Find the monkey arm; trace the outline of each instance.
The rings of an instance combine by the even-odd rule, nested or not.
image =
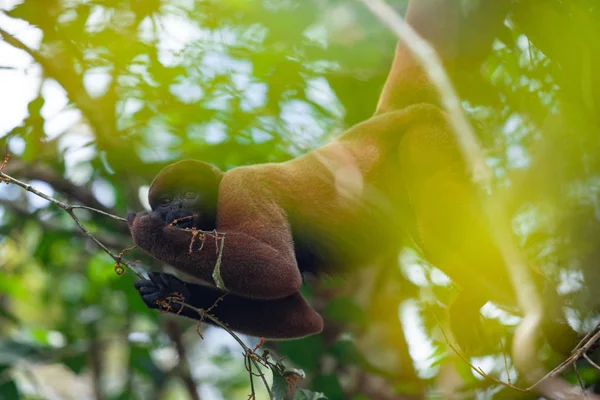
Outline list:
[[[320,315],[310,307],[299,293],[277,300],[253,300],[222,291],[216,288],[184,282],[170,274],[162,273],[150,273],[149,279],[138,280],[135,284],[144,302],[151,308],[161,309],[197,320],[201,319],[200,313],[185,306],[180,312],[180,304],[173,301],[167,301],[168,308],[162,307],[157,301],[175,293],[182,295],[186,304],[197,308],[206,310],[212,307],[210,314],[229,326],[233,331],[271,339],[289,339],[303,337],[321,332],[323,328],[323,321]],[[212,323],[210,319],[204,318],[204,322]],[[216,301],[225,294],[221,301]]]
[[[219,251],[222,252],[220,263],[220,275],[227,290],[249,298],[260,299],[276,299],[285,297],[298,291],[303,281],[296,262],[290,229],[284,214],[275,204],[269,205],[255,197],[254,201],[243,193],[231,195],[237,199],[236,204],[242,199],[245,212],[240,213],[226,203],[219,212],[219,219],[225,221],[218,226],[219,233],[225,233],[224,241],[217,240],[209,235],[202,242],[198,237],[194,238],[192,232],[168,225],[157,212],[127,215],[134,242],[154,257],[178,269],[187,274],[214,285],[213,273],[217,264]],[[228,221],[240,221],[229,225]]]
[[[467,7],[460,1],[434,0],[419,0],[410,2],[404,19],[414,30],[434,48],[453,81],[460,88],[468,88],[470,80],[478,74],[478,68],[490,51],[492,42],[501,30],[506,15],[511,5],[511,1],[491,1],[474,3]],[[425,71],[405,43],[399,41],[392,66],[378,102],[376,114],[382,113],[419,103],[439,104],[437,88],[430,82]]]

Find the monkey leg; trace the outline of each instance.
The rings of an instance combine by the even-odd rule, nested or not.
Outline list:
[[[491,236],[476,193],[450,129],[440,111],[438,118],[417,122],[407,131],[400,144],[401,173],[407,190],[411,207],[415,215],[424,250],[429,260],[448,275],[463,290],[450,309],[450,323],[456,339],[465,351],[483,344],[487,346],[493,345],[486,342],[480,319],[479,308],[489,300],[505,305],[515,304],[514,290],[502,257]],[[542,328],[551,347],[559,353],[568,354],[577,343],[578,334],[566,323],[556,292],[544,290],[545,310]],[[537,284],[541,284],[543,277],[535,277]]]
[[[166,300],[166,304],[159,302],[174,293],[179,293],[184,299],[185,303],[199,309],[208,309],[212,307],[209,313],[228,326],[234,331],[250,335],[272,339],[289,339],[302,337],[322,332],[323,326],[323,321],[320,315],[310,307],[299,293],[277,300],[258,300],[245,298],[234,294],[224,292],[216,288],[184,282],[172,275],[164,273],[149,273],[149,279],[141,279],[134,283],[147,307],[161,309],[198,320],[202,317],[195,310],[185,307],[180,311],[181,305],[172,300]],[[203,322],[212,323],[209,319],[205,318]],[[223,295],[222,300],[216,301]]]

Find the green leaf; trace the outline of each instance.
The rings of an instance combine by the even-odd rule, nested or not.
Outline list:
[[[336,375],[319,375],[314,378],[312,384],[312,388],[327,394],[330,400],[345,400],[346,396]]]
[[[18,389],[15,382],[11,380],[0,384],[0,400],[16,400],[20,399]]]
[[[288,382],[285,378],[282,373],[272,368],[273,376],[273,382],[271,387],[272,395],[272,400],[286,400],[290,399],[293,388]]]
[[[86,353],[81,353],[70,357],[66,357],[62,359],[62,363],[66,365],[70,369],[77,374],[81,373],[87,364],[88,357]]]
[[[212,277],[217,287],[222,290],[227,290],[223,279],[221,275],[220,268],[222,257],[222,255],[225,243],[225,235],[221,236],[221,241],[219,247],[219,251],[216,263],[212,275]]]
[[[308,371],[313,371],[315,370],[324,350],[323,339],[320,335],[313,335],[299,340],[287,341],[281,342],[279,348],[280,353],[285,356],[299,366],[299,367]]]

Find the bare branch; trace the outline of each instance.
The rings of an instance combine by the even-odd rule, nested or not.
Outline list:
[[[11,157],[11,161],[4,167],[3,172],[9,175],[17,175],[27,179],[44,181],[51,185],[54,189],[64,194],[69,198],[76,200],[87,206],[77,205],[73,205],[73,208],[85,208],[121,221],[125,219],[113,216],[112,210],[100,203],[90,191],[83,187],[76,186],[71,182],[63,177],[55,173],[49,168],[37,163],[29,164],[22,160]]]
[[[82,232],[101,248],[105,252],[114,259],[116,263],[128,265],[126,266],[139,277],[143,279],[143,274],[137,271],[134,264],[126,261],[123,261],[121,257],[108,249],[103,243],[90,233],[75,214],[74,209],[81,207],[68,204],[54,198],[38,190],[31,186],[4,173],[3,170],[6,166],[9,155],[7,155],[0,171],[0,179],[7,183],[12,183],[21,187],[27,191],[32,193],[48,201],[62,209],[70,215]],[[119,219],[125,221],[124,219],[93,208],[86,208],[93,211],[98,211],[115,219]]]

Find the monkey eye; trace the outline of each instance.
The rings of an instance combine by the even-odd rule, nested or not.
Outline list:
[[[161,205],[166,205],[170,203],[171,202],[171,198],[169,197],[165,197],[161,199],[160,202]]]
[[[191,191],[188,191],[184,193],[184,197],[188,199],[192,199],[196,197],[196,193]]]

